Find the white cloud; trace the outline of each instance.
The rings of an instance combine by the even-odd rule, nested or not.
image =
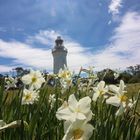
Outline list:
[[[87,52],[87,49],[80,45],[78,42],[74,41],[67,36],[66,35],[62,35],[62,34],[53,30],[50,31],[46,30],[44,31],[39,31],[39,33],[38,33],[34,36],[29,37],[27,40],[27,42],[33,44],[31,43],[37,42],[43,44],[47,46],[49,45],[50,47],[48,48],[53,48],[54,46],[55,38],[56,40],[57,36],[61,36],[64,40],[64,44],[65,46],[68,50],[68,54],[67,59],[69,66],[72,70],[79,70],[80,68],[80,66],[84,66],[89,64],[92,61],[86,56],[92,56],[88,50]],[[51,54],[52,53],[48,54],[51,55]]]
[[[0,65],[0,72],[7,72],[11,71],[13,67],[2,65]]]
[[[51,52],[51,49],[54,46],[54,42],[58,35],[59,36],[63,36],[59,33],[52,30],[50,31],[45,30],[47,31],[41,31],[37,34],[35,36],[29,37],[28,38],[26,41],[26,43],[15,41],[7,42],[3,40],[0,40],[0,57],[9,58],[15,59],[13,61],[13,65],[23,65],[26,67],[32,67],[40,69],[47,69],[48,71],[52,71],[53,59]],[[88,53],[84,47],[83,47],[78,43],[71,40],[66,37],[62,37],[66,39],[66,40],[64,43],[65,46],[68,50],[68,54],[67,58],[68,62],[70,68],[74,70],[79,70],[80,66],[84,66],[88,64],[89,64],[90,60],[87,56],[86,54]],[[46,49],[36,48],[34,48],[32,47],[34,42],[37,42],[46,45]],[[5,69],[6,71],[8,70],[9,72],[9,69]],[[50,47],[47,46],[51,46],[51,48]]]
[[[27,43],[32,44],[36,42],[46,45],[52,46],[54,44],[54,40],[58,37],[56,36],[60,36],[60,33],[53,30],[40,30],[39,33],[38,33],[33,36],[28,36],[27,40],[26,41]]]
[[[105,68],[124,68],[128,66],[133,65],[139,64],[140,56],[140,38],[139,40],[140,32],[140,16],[138,13],[134,12],[128,12],[123,18],[122,16],[122,20],[119,26],[114,29],[114,34],[110,39],[110,43],[105,45],[106,47],[105,49],[99,50],[95,52],[92,48],[86,48],[77,42],[73,40],[67,36],[60,33],[52,30],[53,31],[44,30],[46,31],[40,31],[34,36],[27,37],[27,38],[26,42],[22,42],[14,41],[9,42],[2,40],[0,40],[0,57],[10,58],[14,59],[12,64],[10,65],[23,65],[27,67],[32,67],[40,69],[46,69],[51,72],[53,63],[53,58],[51,53],[51,49],[54,45],[54,42],[57,36],[61,36],[65,40],[64,44],[65,46],[68,50],[68,57],[67,55],[68,65],[71,70],[79,70],[81,66],[85,67],[92,66],[94,65],[98,71],[99,70]],[[34,46],[36,42],[46,46],[46,49],[39,48],[35,48],[32,46]],[[10,67],[5,66],[1,66],[0,71],[5,71],[9,70]]]
[[[29,66],[37,68],[42,68],[40,69],[47,68],[49,71],[52,65],[52,59],[50,55],[50,50],[46,50],[37,48],[34,48],[24,43],[19,42],[15,41],[11,42],[7,42],[2,40],[0,40],[0,56],[6,58],[11,58],[16,60],[13,60],[13,64],[22,64],[26,66]]]
[[[94,56],[95,61],[94,61],[97,67],[98,66],[100,68],[106,67],[115,68],[122,68],[127,67],[131,65],[135,65],[140,63],[140,38],[139,40],[140,32],[140,16],[138,13],[134,12],[128,12],[122,19],[122,20],[119,26],[114,30],[114,34],[112,38],[110,40],[111,43],[109,45],[106,49],[101,51]]]
[[[108,10],[110,14],[111,13],[112,15],[116,15],[119,14],[119,8],[122,7],[122,0],[111,0],[111,2],[108,8],[110,9]]]
[[[78,70],[79,70],[81,66],[86,67],[93,64],[92,61],[92,56],[93,56],[91,52],[89,52],[89,50],[83,47],[79,44],[75,42],[71,42],[67,41],[66,40],[65,45],[68,50],[68,63],[70,68],[77,71]]]

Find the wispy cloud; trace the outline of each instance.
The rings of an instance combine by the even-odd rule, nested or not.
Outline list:
[[[36,42],[43,44],[47,46],[51,46],[48,48],[50,48],[54,47],[54,43],[56,38],[58,37],[56,36],[62,36],[62,37],[64,40],[64,44],[67,49],[68,49],[68,54],[67,59],[69,67],[74,70],[80,70],[78,69],[82,66],[90,65],[89,64],[93,61],[91,60],[86,56],[92,56],[92,54],[88,51],[89,47],[88,49],[83,47],[82,45],[77,42],[73,40],[67,36],[53,30],[50,31],[46,30],[47,31],[39,31],[39,33],[34,36],[28,38],[27,42],[33,43]],[[50,52],[49,56],[51,56],[51,54]],[[51,53],[51,49],[50,51]]]
[[[39,31],[39,33],[34,36],[31,37],[31,36],[24,42],[15,41],[7,42],[3,40],[0,40],[0,56],[6,58],[10,58],[14,59],[13,61],[13,65],[23,65],[26,67],[32,67],[40,69],[47,69],[48,71],[52,71],[53,62],[53,58],[51,52],[51,48],[54,47],[54,42],[58,35],[59,36],[63,36],[63,35],[59,33],[52,30],[50,31],[46,30],[44,31]],[[66,37],[61,37],[64,38],[66,40],[65,43],[66,48],[68,48],[68,58],[67,56],[69,66],[71,69],[76,70],[80,68],[80,66],[84,66],[90,63],[88,62],[91,61],[87,56],[88,50],[86,53],[86,49],[79,44],[80,43],[75,42],[67,37],[65,36]],[[41,44],[46,45],[46,49],[36,48],[32,47],[34,46],[33,44],[37,42]],[[4,70],[8,70],[10,69],[6,69]]]
[[[0,41],[0,56],[6,58],[10,58],[14,59],[13,61],[13,65],[21,64],[21,65],[33,67],[42,69],[45,68],[49,70],[50,70],[50,69],[52,65],[52,63],[50,53],[51,53],[50,50],[46,50],[38,48],[34,48],[29,45],[28,45],[24,43],[18,42],[16,41],[8,42],[1,40]]]
[[[124,68],[128,66],[133,65],[139,64],[140,56],[140,42],[139,38],[140,34],[140,16],[138,13],[134,12],[128,12],[123,18],[122,16],[122,20],[119,26],[114,29],[114,35],[109,39],[110,43],[109,43],[105,45],[105,49],[99,50],[95,52],[92,48],[88,48],[84,47],[79,43],[75,41],[68,36],[62,34],[62,33],[52,30],[42,30],[33,36],[27,37],[27,40],[25,42],[13,41],[8,42],[3,40],[0,40],[0,57],[10,58],[14,59],[12,64],[15,66],[20,64],[26,67],[32,67],[40,69],[47,69],[48,71],[52,71],[53,59],[51,52],[51,48],[54,46],[54,42],[57,36],[61,36],[64,40],[64,44],[65,46],[68,50],[68,66],[73,70],[78,70],[81,66],[85,67],[92,66],[94,65],[98,71],[99,70],[105,68]],[[1,66],[0,69],[1,72],[9,70],[9,66]],[[38,43],[46,46],[46,48],[44,49],[37,46],[34,48],[36,42]]]
[[[4,65],[0,65],[0,72],[7,72],[11,71],[13,67]]]
[[[28,38],[27,40],[28,44],[29,42],[32,43],[37,42],[43,44],[47,46],[51,46],[48,48],[50,48],[54,47],[54,43],[56,38],[58,37],[56,36],[62,36],[62,37],[64,40],[64,44],[67,49],[68,49],[68,53],[67,60],[70,68],[74,70],[80,70],[78,69],[82,66],[89,66],[87,65],[92,64],[92,60],[87,57],[90,57],[91,59],[92,55],[90,51],[88,50],[92,48],[86,48],[82,46],[82,45],[68,37],[67,35],[64,35],[60,33],[53,30],[48,31],[48,30],[44,31],[39,31],[39,33],[38,33],[34,36]],[[52,53],[48,54],[51,55],[51,54]]]
[[[39,43],[49,46],[47,45],[52,46],[53,46],[54,42],[57,37],[58,36],[62,35],[58,32],[53,30],[41,30],[33,36],[28,36],[26,40],[26,43],[30,44]]]
[[[106,49],[101,51],[94,56],[95,61],[94,61],[96,65],[100,68],[106,67],[115,68],[124,68],[131,65],[135,65],[140,63],[139,61],[140,59],[140,38],[139,40],[140,32],[140,16],[138,13],[134,12],[128,12],[122,19],[122,20],[119,26],[114,30],[114,34],[110,40],[110,43]]]
[[[122,1],[124,0],[111,0],[111,3],[110,3],[108,8],[110,9],[108,10],[109,12],[110,13],[114,16],[120,13],[119,12],[120,7],[122,7]]]

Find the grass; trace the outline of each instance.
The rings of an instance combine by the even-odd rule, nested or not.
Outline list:
[[[62,100],[67,100],[69,96],[74,93],[77,99],[83,98],[86,94],[86,93],[77,94],[77,86],[69,89],[63,94],[60,93],[60,86],[53,87],[53,88],[48,85],[40,89],[40,96],[39,101],[31,105],[21,105],[22,89],[14,91],[13,90],[6,92],[1,87],[0,96],[2,98],[0,101],[0,121],[1,119],[8,123],[12,122],[16,120],[21,120],[20,123],[6,129],[0,132],[0,140],[15,140],[62,140],[64,134],[63,121],[58,121],[55,115],[58,108],[62,105],[62,101],[59,100],[59,98]],[[90,140],[138,140],[140,139],[140,117],[135,114],[135,110],[129,111],[118,117],[114,116],[117,109],[113,106],[106,104],[104,99],[100,98],[96,103],[94,102],[91,103],[91,109],[94,115],[90,122],[95,128],[92,136]],[[140,84],[128,84],[127,89],[129,97],[137,95],[140,88]],[[56,98],[56,101],[52,109],[51,106],[49,102],[48,103],[49,98],[49,94],[55,94]],[[140,109],[140,98],[139,100],[137,110],[139,113]]]
[[[132,97],[137,95],[140,90],[140,83],[137,83],[133,84],[127,84],[126,89],[129,97]],[[137,109],[140,114],[140,97],[139,99]]]

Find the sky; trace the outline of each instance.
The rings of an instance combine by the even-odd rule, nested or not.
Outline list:
[[[79,67],[87,68],[90,66],[94,66],[96,70],[101,70],[106,68],[117,69],[123,69],[129,66],[140,64],[140,0],[0,0],[0,73],[8,72],[17,67],[29,68],[43,70],[47,70],[48,72],[52,72],[53,66],[53,59],[51,51],[54,46],[54,42],[58,35],[64,39],[64,45],[68,50],[67,61],[69,69],[77,71],[81,68]]]

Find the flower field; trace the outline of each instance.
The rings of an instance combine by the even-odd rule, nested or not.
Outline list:
[[[139,103],[140,93],[134,94],[133,96],[133,91],[130,90],[130,86],[127,87],[122,79],[118,85],[109,84],[108,86],[104,81],[104,76],[100,82],[97,76],[92,69],[81,69],[78,75],[77,75],[65,68],[64,70],[60,70],[57,75],[45,75],[38,71],[31,70],[28,74],[22,76],[20,79],[22,82],[22,86],[16,88],[17,79],[11,78],[13,77],[4,78],[0,86],[0,140],[140,140],[140,120]],[[86,77],[81,77],[82,72],[86,73]],[[11,89],[11,87],[15,87],[15,90]]]

